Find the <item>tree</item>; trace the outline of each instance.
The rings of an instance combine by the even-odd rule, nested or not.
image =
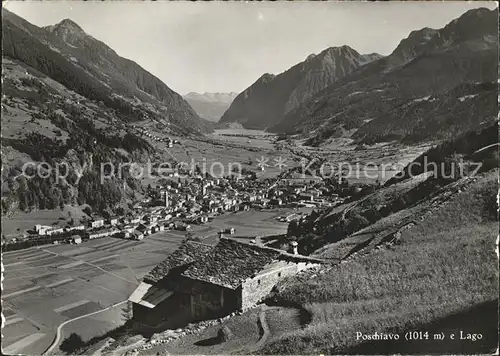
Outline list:
[[[194,235],[193,231],[189,229],[189,230],[186,231],[186,235],[185,235],[187,240],[192,240],[194,239]]]
[[[349,234],[355,232],[369,225],[369,221],[363,216],[358,213],[354,213],[352,214],[348,214],[352,216],[349,216],[350,220],[347,227],[346,226],[346,230]]]
[[[86,214],[90,216],[92,213],[92,211],[90,207],[88,206],[86,206],[82,211]]]
[[[297,236],[299,232],[299,224],[297,220],[293,220],[288,224],[287,235],[288,237]]]
[[[449,181],[454,181],[463,178],[464,173],[463,160],[461,154],[455,153],[451,155],[444,158],[444,162],[441,165],[440,170],[438,173],[438,177],[444,180]]]
[[[125,214],[125,209],[123,207],[119,206],[120,207],[117,207],[115,211],[117,215],[120,215],[121,216]]]
[[[75,333],[71,333],[66,339],[64,339],[60,346],[60,350],[70,354],[72,354],[77,350],[85,345],[85,344],[82,339],[79,335]]]

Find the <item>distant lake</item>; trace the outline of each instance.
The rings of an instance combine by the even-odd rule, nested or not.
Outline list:
[[[271,133],[269,133],[262,130],[258,130],[239,128],[228,128],[226,129],[216,129],[215,132],[216,135],[232,135],[251,136],[255,136],[274,135]]]

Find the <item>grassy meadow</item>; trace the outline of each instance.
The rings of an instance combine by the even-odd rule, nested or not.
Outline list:
[[[311,314],[312,320],[305,328],[288,333],[266,345],[260,352],[268,354],[361,353],[388,352],[400,353],[439,352],[447,353],[476,352],[487,352],[496,345],[496,302],[498,291],[498,279],[497,258],[494,251],[498,230],[495,213],[491,208],[491,196],[495,194],[497,170],[480,179],[464,192],[457,195],[443,207],[413,228],[403,233],[400,245],[375,251],[370,254],[347,263],[343,263],[324,273],[313,277],[307,276],[295,281],[289,280],[278,286],[277,295],[279,299],[300,305]],[[357,332],[365,334],[382,333],[399,333],[401,338],[409,330],[420,330],[446,334],[447,340],[393,343],[390,350],[382,341],[365,343],[355,337]],[[474,342],[448,339],[450,333],[457,333],[461,330],[470,333],[483,333],[483,338]],[[483,308],[478,312],[467,314],[469,308]],[[454,323],[447,322],[446,318],[454,318]]]

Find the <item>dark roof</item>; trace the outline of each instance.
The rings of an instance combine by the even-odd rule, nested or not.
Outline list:
[[[211,252],[188,267],[182,274],[182,275],[193,279],[215,284],[232,289],[237,288],[246,279],[254,276],[268,264],[277,260],[284,260],[294,262],[298,262],[321,263],[321,260],[304,256],[288,254],[280,250],[261,246],[253,245],[230,239],[221,239]]]
[[[187,265],[199,259],[203,260],[205,256],[215,247],[193,241],[184,241],[179,247],[179,248],[172,253],[164,260],[147,274],[144,278],[145,281],[155,283],[166,277],[170,270]]]
[[[234,289],[240,285],[242,281],[254,275],[258,272],[267,264],[276,259],[280,254],[278,251],[265,249],[261,249],[251,245],[242,243],[229,239],[221,239],[214,249],[204,258],[191,265],[182,275],[193,279],[200,280]]]

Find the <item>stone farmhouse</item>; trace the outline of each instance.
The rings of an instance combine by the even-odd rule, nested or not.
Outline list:
[[[183,242],[180,247],[146,275],[142,282],[132,294],[129,299],[133,304],[134,319],[138,322],[151,326],[161,325],[166,328],[178,328],[192,322],[221,317],[236,311],[248,310],[266,298],[278,281],[285,277],[296,274],[301,271],[322,264],[321,260],[262,246],[253,245],[222,237],[217,245],[213,246],[191,241]]]

